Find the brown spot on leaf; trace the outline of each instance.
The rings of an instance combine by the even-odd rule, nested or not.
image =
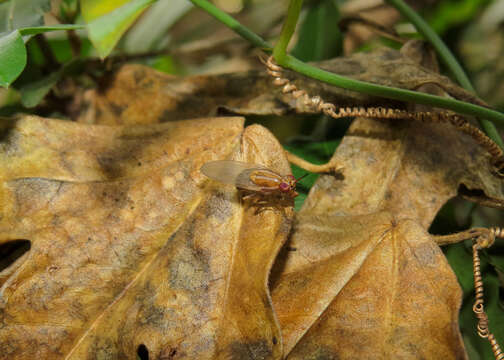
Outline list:
[[[243,343],[235,342],[230,344],[229,354],[229,358],[234,360],[243,359],[269,359],[272,355],[272,351],[269,345],[266,341],[259,341],[257,342]]]

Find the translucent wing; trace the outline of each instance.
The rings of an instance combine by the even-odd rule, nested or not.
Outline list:
[[[261,191],[264,187],[259,186],[252,181],[250,176],[254,171],[259,171],[272,174],[272,176],[278,177],[279,175],[261,165],[229,160],[221,160],[219,161],[214,161],[206,163],[200,169],[203,174],[212,179],[226,184],[230,184],[240,188],[255,191]]]

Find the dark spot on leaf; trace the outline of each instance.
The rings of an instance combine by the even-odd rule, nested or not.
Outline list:
[[[205,218],[214,218],[218,220],[222,223],[228,221],[231,216],[233,211],[231,199],[221,192],[217,192],[216,194],[209,199],[206,205],[205,210]]]
[[[124,110],[124,109],[121,105],[115,104],[111,102],[109,103],[109,107],[111,111],[115,116],[120,117],[122,114]]]
[[[232,108],[224,106],[218,106],[216,110],[216,115],[219,116],[235,116],[240,114],[238,112],[233,110]]]
[[[158,328],[162,328],[167,325],[164,323],[166,322],[165,309],[161,307],[155,305],[154,301],[146,300],[142,300],[146,303],[143,308],[141,314],[142,316],[139,321],[140,324]],[[150,293],[152,299],[155,299],[156,294],[154,291]]]
[[[170,277],[169,282],[174,289],[184,289],[193,292],[197,292],[197,289],[208,286],[211,276],[208,262],[209,262],[208,256],[202,251],[197,251],[194,249],[185,249],[179,253],[179,258],[170,262]]]
[[[97,155],[97,160],[102,170],[108,179],[114,179],[123,176],[126,169],[128,169],[139,162],[142,157],[142,152],[144,148],[148,146],[154,141],[166,135],[163,131],[155,130],[147,131],[147,130],[141,134],[123,134],[114,140],[114,147]]]
[[[20,179],[9,182],[15,189],[15,193],[18,210],[23,216],[27,216],[29,212],[36,211],[37,207],[45,206],[61,189],[63,184],[61,181],[39,178],[23,178],[25,179]]]
[[[177,119],[176,116],[176,114],[173,109],[167,109],[163,111],[163,112],[159,117],[158,119],[160,123],[172,121]]]
[[[393,50],[388,50],[388,49],[377,53],[379,54],[378,58],[387,61],[399,59],[403,57],[401,53]]]
[[[149,352],[147,348],[144,344],[140,344],[137,349],[137,354],[139,359],[142,360],[149,360]]]
[[[119,181],[115,182],[110,182],[97,184],[91,191],[90,195],[93,196],[99,197],[99,201],[103,203],[104,207],[109,207],[115,209],[117,209],[129,206],[132,201],[128,196],[129,184],[127,181]]]
[[[0,150],[7,156],[15,156],[23,152],[22,147],[19,146],[22,138],[16,130],[15,132],[15,126],[18,120],[8,120],[10,121],[3,120],[0,125]]]
[[[275,346],[278,342],[277,338],[275,337],[273,337],[272,342]]]
[[[117,348],[115,343],[112,339],[105,337],[101,337],[93,336],[92,344],[90,347],[87,357],[88,360],[105,359],[114,359],[127,358],[126,356],[122,356],[118,353]]]
[[[423,243],[413,249],[415,258],[421,267],[434,266],[438,263],[439,249],[438,247],[433,245],[429,243]]]
[[[144,77],[145,79],[146,74],[145,70],[143,68],[139,68],[137,69],[136,69],[133,75],[135,82],[138,84],[143,81]]]
[[[181,355],[176,348],[168,347],[168,348],[164,350],[162,354],[160,355],[159,360],[172,360],[176,358],[179,358],[184,357],[182,353]],[[180,356],[176,356],[179,354]]]
[[[357,75],[365,72],[366,70],[364,66],[358,61],[350,59],[349,59],[341,63],[339,68],[338,73],[342,75]],[[320,66],[323,68],[323,65]]]
[[[309,342],[309,343],[306,347],[302,347],[300,351],[296,352],[295,353],[296,358],[304,359],[309,360],[337,360],[341,358],[336,351],[326,346],[322,346],[313,342]]]
[[[243,359],[265,359],[270,358],[272,354],[272,350],[268,344],[265,340],[247,343],[234,342],[230,344],[230,359],[236,360]]]
[[[292,225],[292,220],[284,216],[284,218],[280,225],[279,229],[278,230],[277,235],[282,235],[286,236],[290,233]],[[292,205],[288,203],[287,202],[286,206]],[[288,199],[287,199],[288,201],[290,200]]]
[[[30,250],[31,246],[31,242],[29,240],[20,239],[8,241],[0,245],[0,272],[7,268],[13,264],[23,255]]]

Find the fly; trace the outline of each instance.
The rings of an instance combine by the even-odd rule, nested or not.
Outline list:
[[[293,198],[299,195],[295,190],[297,182],[302,178],[297,179],[291,175],[282,175],[261,165],[229,160],[221,160],[219,161],[213,161],[205,163],[201,168],[201,172],[208,177],[212,179],[226,184],[230,184],[235,186],[239,189],[266,194],[279,194],[288,196]]]

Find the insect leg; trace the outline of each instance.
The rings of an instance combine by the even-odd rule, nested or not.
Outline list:
[[[277,192],[279,190],[276,188],[261,188],[261,191],[267,193]]]

